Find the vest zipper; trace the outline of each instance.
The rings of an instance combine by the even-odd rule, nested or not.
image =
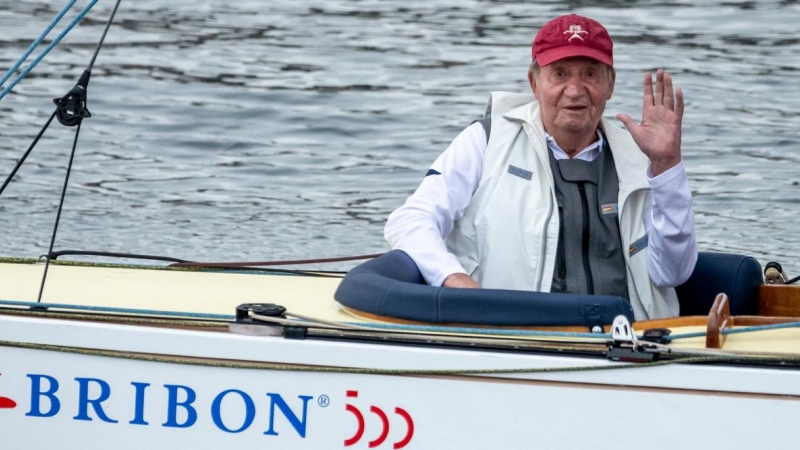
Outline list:
[[[554,195],[551,185],[551,189],[549,197],[548,210],[546,219],[544,223],[542,234],[542,245],[540,253],[541,255],[539,266],[539,274],[536,286],[535,291],[541,292],[541,289],[544,276],[544,267],[546,259],[547,241],[547,229],[553,214],[553,199]],[[552,284],[552,279],[550,281]]]
[[[643,304],[631,269],[629,260],[630,250],[624,247],[625,243],[623,235],[623,217],[625,210],[624,206],[628,199],[635,191],[631,191],[625,199],[625,200],[619,209],[619,213],[618,217],[619,223],[618,227],[620,234],[620,240],[623,246],[623,258],[625,262],[627,271],[636,296],[637,300],[648,317],[645,318],[649,320],[649,315],[645,309]]]
[[[585,182],[579,182],[578,186],[581,198],[583,214],[582,251],[583,264],[586,278],[587,292],[590,295],[594,294],[593,278],[591,272],[589,260],[589,240],[590,236],[589,209],[587,196],[585,190]]]
[[[558,274],[562,292],[567,290],[566,279],[566,261],[564,243],[564,230],[563,207],[559,205],[558,209],[559,213],[559,230],[558,253],[562,256],[560,257]]]

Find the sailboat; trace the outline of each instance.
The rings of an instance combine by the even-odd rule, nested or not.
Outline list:
[[[679,289],[682,317],[636,322],[628,304],[618,299],[496,290],[467,291],[427,286],[406,254],[396,251],[374,256],[346,273],[268,269],[263,262],[224,264],[175,261],[170,265],[117,264],[64,261],[52,250],[55,232],[45,259],[7,258],[0,259],[0,419],[2,448],[23,449],[80,448],[369,448],[384,449],[581,448],[693,448],[712,445],[728,448],[791,447],[800,437],[794,422],[800,413],[800,289],[773,263],[763,272],[759,262],[745,255],[702,253],[693,277]],[[84,104],[91,66],[71,91],[57,102],[52,119],[77,129],[89,113]]]

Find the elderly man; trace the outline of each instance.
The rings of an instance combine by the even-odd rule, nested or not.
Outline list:
[[[575,14],[558,17],[544,25],[534,39],[528,78],[534,96],[492,92],[484,119],[467,127],[433,164],[416,192],[389,217],[384,234],[393,248],[406,252],[415,262],[429,285],[475,289],[480,287],[585,294],[619,295],[630,300],[637,320],[675,316],[680,313],[674,288],[689,278],[697,259],[691,196],[681,156],[681,124],[684,106],[681,89],[674,91],[671,76],[658,69],[654,88],[651,73],[645,75],[643,115],[639,125],[627,115],[617,115],[627,131],[601,117],[614,90],[613,45],[607,30],[596,21]]]

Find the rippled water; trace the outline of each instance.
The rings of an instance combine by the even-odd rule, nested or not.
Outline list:
[[[281,0],[128,0],[123,2],[93,71],[88,104],[93,116],[84,122],[55,249],[80,249],[167,255],[193,260],[250,260],[314,258],[386,251],[382,229],[386,216],[414,190],[429,165],[462,128],[481,115],[489,90],[528,91],[525,78],[534,32],[551,17],[572,11],[593,17],[606,25],[616,43],[617,88],[606,112],[640,114],[642,72],[662,66],[672,72],[687,97],[683,148],[694,196],[700,249],[751,254],[763,263],[777,259],[793,275],[800,273],[800,33],[799,1],[514,1],[436,0],[425,2],[382,0],[308,2]],[[51,98],[67,93],[87,64],[114,2],[101,0],[88,16],[0,105],[0,176],[4,179],[52,111]],[[0,254],[31,257],[46,252],[75,128],[52,125],[0,200]],[[0,68],[4,73],[66,2],[26,0],[0,3]]]

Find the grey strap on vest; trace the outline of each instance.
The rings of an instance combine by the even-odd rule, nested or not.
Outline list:
[[[619,183],[612,154],[606,142],[600,155],[592,162],[573,159],[557,160],[548,152],[554,179],[560,225],[555,268],[553,278],[552,291],[576,294],[590,294],[613,295],[628,298],[625,261],[623,254],[617,212]]]
[[[489,140],[491,129],[491,116],[487,116],[482,119],[477,120],[473,121],[470,125],[471,125],[477,122],[481,124],[485,132],[486,136],[486,139],[487,145]]]
[[[491,117],[489,116],[482,119],[475,120],[469,124],[471,125],[477,122],[481,124],[484,129],[486,136],[486,141],[488,145],[491,128]],[[441,175],[441,173],[434,169],[430,169],[426,172],[425,176],[437,175]]]
[[[475,120],[469,124],[471,125],[477,122],[481,124],[484,129],[486,136],[486,141],[488,145],[491,128],[491,117],[487,116],[482,119]],[[441,173],[434,169],[430,169],[426,172],[425,176],[437,175],[441,175]]]

